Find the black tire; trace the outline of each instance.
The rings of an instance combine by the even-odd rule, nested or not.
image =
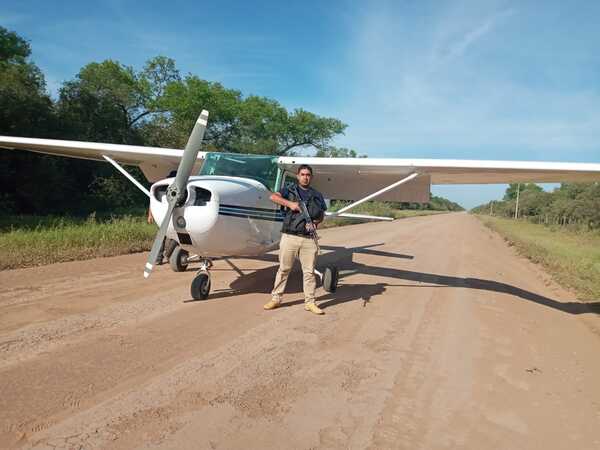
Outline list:
[[[338,276],[338,270],[336,266],[331,266],[325,268],[323,276],[323,287],[325,291],[333,293],[337,290]]]
[[[169,258],[169,262],[171,267],[174,272],[182,272],[186,270],[188,265],[188,259],[189,253],[178,245],[171,254]]]
[[[203,300],[209,297],[210,290],[211,284],[209,275],[206,273],[199,273],[193,280],[191,286],[191,293],[192,297],[196,300]]]
[[[179,244],[176,240],[173,239],[167,238],[165,239],[164,248],[164,256],[168,259],[176,248],[180,245]]]

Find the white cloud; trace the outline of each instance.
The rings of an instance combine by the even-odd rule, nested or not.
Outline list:
[[[427,11],[425,6],[407,11],[392,5],[370,4],[372,9],[353,19],[353,36],[336,77],[329,75],[325,78],[337,100],[318,108],[322,113],[338,117],[350,125],[338,143],[372,156],[577,161],[600,162],[600,90],[584,83],[571,83],[550,77],[557,67],[565,63],[560,52],[536,53],[536,39],[527,39],[537,31],[531,26],[535,11],[507,9],[506,2],[490,3],[466,1],[446,7],[438,3]],[[459,187],[437,189],[470,206],[498,197],[502,187]],[[590,39],[577,47],[578,59],[595,51]],[[591,71],[594,67],[572,67],[572,71]],[[550,38],[562,39],[558,30]],[[522,49],[526,42],[531,52]]]
[[[462,56],[467,50],[471,46],[484,36],[493,30],[493,29],[499,21],[513,14],[514,10],[511,9],[499,12],[486,19],[480,24],[465,34],[458,40],[450,45],[448,53],[448,59],[456,58]]]
[[[442,9],[418,17],[388,8],[368,12],[354,22],[355,38],[348,50],[342,74],[330,87],[338,92],[338,101],[331,104],[326,112],[341,118],[350,125],[342,143],[364,152],[393,156],[394,151],[407,155],[411,151],[420,155],[452,157],[460,150],[459,157],[498,159],[509,157],[523,159],[577,159],[577,153],[600,149],[600,92],[585,86],[544,86],[544,67],[531,65],[531,83],[514,75],[523,67],[514,67],[510,58],[502,59],[519,41],[512,19],[522,15],[509,8],[502,7],[465,14]]]

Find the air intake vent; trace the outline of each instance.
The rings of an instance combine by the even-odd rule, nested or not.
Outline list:
[[[168,185],[163,185],[156,187],[154,190],[154,195],[156,199],[160,202],[165,198],[167,189],[168,189]]]
[[[205,204],[211,200],[211,192],[208,190],[198,187],[194,187],[195,192],[195,196],[194,205],[197,206],[204,206]]]

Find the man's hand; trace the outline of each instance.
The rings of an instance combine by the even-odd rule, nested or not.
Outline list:
[[[305,224],[305,228],[307,232],[311,233],[315,231],[317,227],[315,226],[317,225],[311,222],[312,223],[307,223]]]
[[[300,206],[298,202],[293,202],[289,201],[288,203],[287,201],[287,207],[293,211],[297,211],[300,212],[301,210]]]

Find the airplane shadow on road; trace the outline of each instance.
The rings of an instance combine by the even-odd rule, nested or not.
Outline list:
[[[253,293],[259,293],[270,294],[278,267],[278,255],[271,253],[254,259],[274,263],[275,265],[245,273],[243,268],[239,267],[231,261],[227,261],[234,271],[241,275],[232,282],[229,289],[215,290],[209,295],[209,300]],[[356,268],[356,264],[352,262],[353,254],[366,254],[394,258],[413,259],[413,256],[372,249],[383,244],[376,244],[367,246],[350,248],[327,246],[322,246],[321,249],[329,252],[318,257],[317,269],[334,264],[341,270]],[[317,298],[321,306],[325,307],[356,300],[367,302],[373,297],[384,292],[387,284],[381,283],[374,284],[341,284],[335,293],[328,293]],[[302,275],[299,262],[296,261],[286,287],[286,294],[296,294],[302,292]],[[283,306],[291,306],[303,303],[300,299],[299,301],[285,302]],[[243,261],[243,258],[237,258],[236,261]]]
[[[389,260],[384,260],[385,266],[371,266],[355,261],[353,256],[363,254],[395,259],[412,260],[414,256],[375,249],[382,243],[359,247],[321,246],[322,250],[327,252],[318,257],[317,268],[335,264],[340,272],[341,283],[335,293],[327,293],[317,298],[320,307],[325,308],[352,301],[363,301],[363,307],[373,298],[385,292],[389,286],[410,287],[440,287],[473,289],[507,294],[570,314],[600,313],[600,302],[561,302],[512,285],[497,281],[468,277],[460,277],[413,271],[389,267]],[[271,266],[244,274],[232,282],[229,289],[214,291],[208,300],[252,293],[270,294],[278,265]],[[414,282],[419,284],[390,284],[382,282],[370,284],[347,284],[343,282],[344,278],[357,273]],[[300,270],[293,270],[288,281],[286,292],[296,294],[302,292],[302,278]],[[277,254],[268,254],[258,259],[274,263],[278,263]],[[281,306],[291,306],[303,303],[302,299],[286,303]],[[238,273],[244,273],[240,268],[234,267]],[[295,269],[300,269],[297,261]]]

